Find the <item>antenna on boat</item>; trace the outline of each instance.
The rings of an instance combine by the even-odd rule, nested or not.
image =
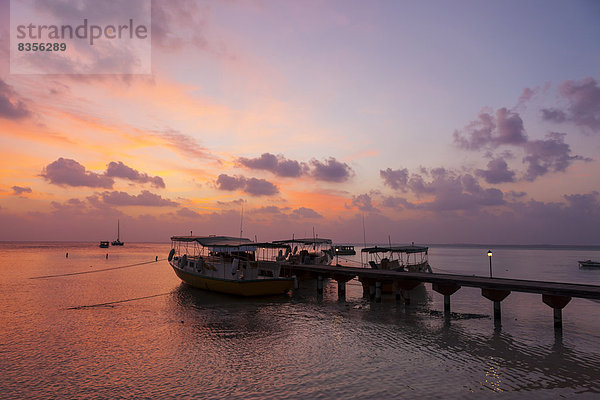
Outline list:
[[[241,242],[243,234],[243,204],[242,202],[241,210],[240,227],[240,245],[241,243]]]
[[[362,215],[363,234],[363,239],[364,247],[362,248],[366,248],[366,236],[365,227],[364,216],[364,212]],[[361,266],[362,264],[362,254],[363,252],[361,250]],[[367,259],[368,261],[368,256]],[[366,266],[366,263],[365,264]]]
[[[392,247],[391,243],[391,239],[390,235],[388,235],[388,239],[389,247],[391,248]]]
[[[365,249],[367,247],[366,242],[366,236],[365,227],[364,214],[362,214],[362,218],[363,232],[363,237],[364,245]]]

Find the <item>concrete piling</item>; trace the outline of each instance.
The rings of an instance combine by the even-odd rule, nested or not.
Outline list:
[[[382,292],[382,283],[378,281],[378,282],[375,283],[375,300],[378,304],[379,303],[381,302]]]

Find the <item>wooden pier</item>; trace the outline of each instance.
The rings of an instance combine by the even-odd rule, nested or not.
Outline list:
[[[433,273],[404,272],[366,268],[346,267],[339,264],[335,266],[294,264],[285,267],[287,273],[293,276],[302,278],[317,279],[317,291],[322,295],[323,287],[323,279],[335,279],[338,284],[338,295],[341,299],[345,298],[345,283],[357,277],[363,286],[363,295],[380,302],[384,288],[390,288],[395,295],[397,300],[403,300],[407,305],[410,301],[407,292],[422,283],[432,283],[432,289],[444,296],[444,313],[446,317],[450,318],[450,296],[456,292],[462,287],[473,287],[481,289],[482,296],[493,302],[495,325],[499,326],[501,322],[501,303],[512,291],[541,294],[543,303],[554,309],[554,328],[562,331],[562,309],[570,302],[571,298],[600,299],[600,286],[592,285],[540,281],[498,278],[492,278],[476,276]]]

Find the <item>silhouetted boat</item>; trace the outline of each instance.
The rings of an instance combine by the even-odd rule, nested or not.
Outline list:
[[[284,245],[294,249],[290,252],[286,252],[285,257],[285,261],[292,264],[317,265],[330,265],[333,259],[332,240],[323,238],[303,238],[299,239],[293,239],[276,241],[272,242],[273,244]]]
[[[108,248],[109,246],[109,242],[107,241],[102,241],[99,243],[99,247],[102,248]]]
[[[333,248],[333,254],[336,255],[355,255],[356,253],[354,246],[350,245],[334,245]]]
[[[117,238],[116,240],[111,242],[111,245],[114,246],[123,246],[124,244],[124,242],[120,241],[120,222],[118,219],[118,233]]]
[[[368,263],[372,268],[377,269],[414,272],[432,272],[428,260],[428,247],[416,246],[414,244],[407,246],[379,246],[364,248],[360,251],[368,255]]]
[[[589,260],[585,260],[587,261],[578,261],[580,268],[600,268],[600,262]]]
[[[270,243],[257,243],[245,238],[238,238],[223,236],[172,236],[172,248],[168,257],[169,262],[177,276],[186,283],[195,287],[211,291],[243,296],[260,296],[282,294],[291,289],[293,285],[293,279],[281,275],[282,263],[277,261],[279,250],[286,249],[289,253],[289,246]]]

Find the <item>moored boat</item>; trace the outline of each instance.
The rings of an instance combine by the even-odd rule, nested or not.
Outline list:
[[[123,246],[124,244],[124,242],[120,241],[120,222],[118,219],[118,229],[117,238],[116,240],[111,242],[111,245],[114,246]]]
[[[356,253],[354,246],[350,245],[334,245],[333,248],[333,254],[336,255],[355,255]]]
[[[366,254],[368,263],[372,268],[377,269],[414,272],[432,272],[431,268],[428,261],[428,247],[420,246],[416,246],[413,244],[408,246],[379,246],[363,248],[361,252]]]
[[[588,260],[584,260],[586,261],[578,261],[580,268],[600,268],[600,262],[596,261]]]
[[[273,244],[289,246],[292,250],[288,253],[285,254],[285,261],[292,264],[317,265],[330,265],[333,259],[332,240],[323,238],[303,238],[299,239],[293,239],[276,241],[272,242]]]
[[[109,242],[107,241],[102,241],[99,243],[99,247],[102,248],[108,248],[109,246]]]
[[[261,296],[283,294],[292,288],[294,279],[282,276],[282,263],[278,260],[283,251],[289,252],[289,246],[271,243],[257,243],[245,238],[237,238],[225,236],[171,236],[172,248],[168,257],[169,263],[178,277],[187,284],[205,290],[241,296]]]

